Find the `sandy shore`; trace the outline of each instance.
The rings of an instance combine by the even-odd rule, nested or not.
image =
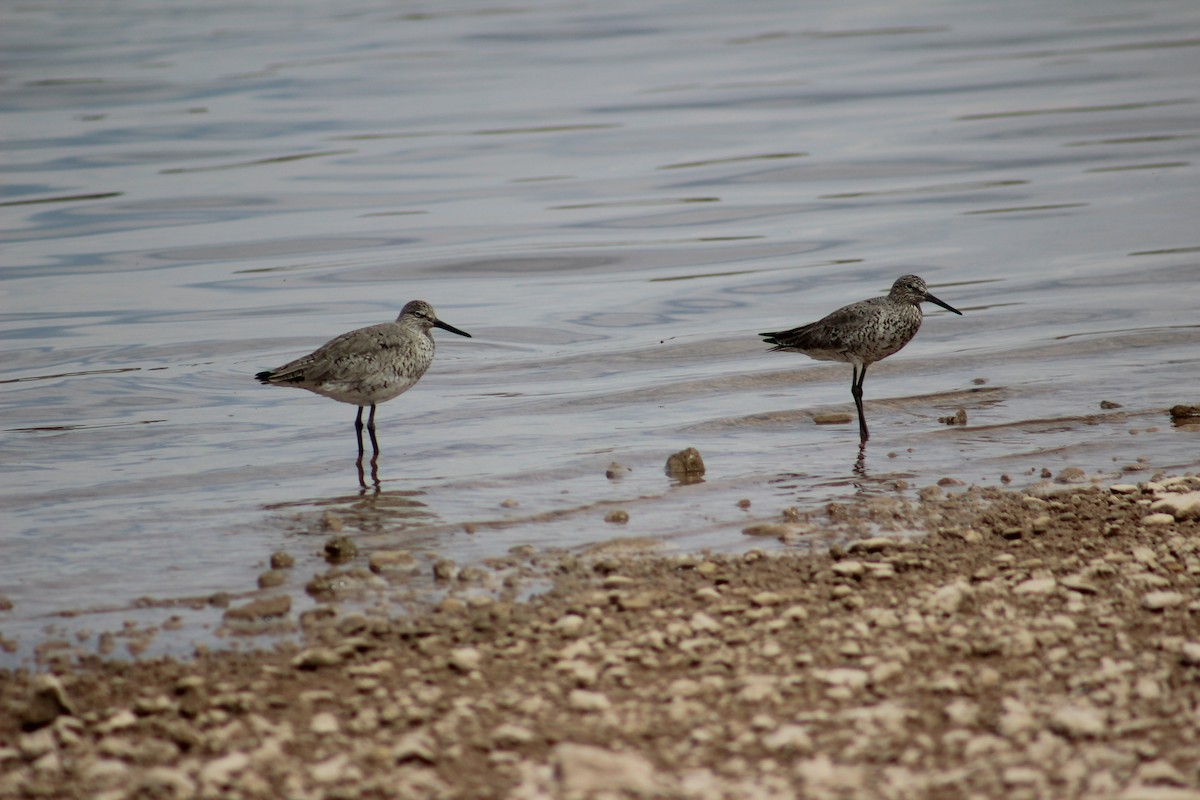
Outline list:
[[[411,617],[335,612],[306,616],[304,645],[257,653],[202,652],[195,660],[115,661],[97,658],[57,666],[53,674],[8,673],[0,676],[0,796],[75,798],[621,798],[1122,798],[1126,800],[1200,800],[1200,478],[1184,476],[1121,486],[1058,486],[1053,493],[921,490],[919,500],[875,498],[815,510],[805,522],[785,521],[754,533],[804,539],[832,531],[853,543],[816,554],[662,557],[603,550],[555,562],[553,589],[527,602],[452,599]]]

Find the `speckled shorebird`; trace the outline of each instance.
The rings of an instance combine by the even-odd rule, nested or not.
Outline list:
[[[375,424],[376,405],[395,398],[414,386],[430,366],[435,352],[435,344],[430,332],[433,326],[469,338],[470,334],[439,320],[432,306],[425,301],[415,300],[407,303],[395,321],[362,328],[342,334],[311,353],[275,369],[256,373],[255,378],[264,384],[299,387],[335,400],[359,406],[355,423],[360,459],[363,452],[363,407],[371,407],[366,425],[375,453],[379,452]]]
[[[863,411],[862,386],[868,366],[899,351],[915,336],[924,318],[919,304],[927,300],[956,314],[961,312],[929,293],[925,281],[914,275],[903,275],[895,281],[888,295],[856,302],[836,310],[819,321],[784,331],[762,333],[766,343],[775,345],[771,351],[799,352],[818,360],[847,362],[853,365],[851,392],[857,408],[861,441],[870,438]]]

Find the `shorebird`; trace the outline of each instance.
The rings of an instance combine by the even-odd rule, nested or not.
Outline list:
[[[376,405],[395,398],[414,386],[430,366],[435,352],[435,344],[430,332],[433,326],[469,338],[470,334],[439,320],[432,306],[425,301],[415,300],[407,303],[395,321],[357,329],[338,336],[311,353],[274,369],[256,373],[255,378],[264,384],[297,387],[343,402],[359,406],[355,422],[360,462],[364,451],[362,435],[364,407],[370,406],[370,412],[366,425],[375,454],[379,452],[375,424]]]
[[[961,316],[960,311],[929,293],[925,281],[914,275],[903,275],[895,281],[888,295],[859,301],[843,307],[816,322],[785,331],[761,333],[766,343],[776,345],[771,350],[803,353],[817,360],[846,362],[853,365],[851,392],[857,408],[861,442],[870,438],[863,411],[862,387],[867,367],[899,351],[915,336],[924,318],[919,303],[929,301]]]

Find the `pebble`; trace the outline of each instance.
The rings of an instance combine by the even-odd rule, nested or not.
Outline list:
[[[898,543],[895,539],[888,537],[873,537],[853,542],[847,547],[847,551],[851,553],[860,552],[871,553],[875,553],[890,549],[896,548]]]
[[[803,726],[795,724],[786,724],[763,736],[762,743],[767,749],[774,751],[781,751],[791,754],[798,753],[805,754],[811,752],[813,748],[813,744],[811,736]]]
[[[591,712],[602,712],[611,709],[612,703],[604,693],[575,688],[568,696],[568,706],[576,711]]]
[[[579,636],[587,621],[581,616],[576,614],[567,614],[557,620],[554,624],[554,628],[565,636],[572,637]]]
[[[1101,710],[1089,705],[1065,705],[1054,710],[1049,716],[1048,725],[1052,731],[1074,739],[1100,737],[1106,732],[1108,725],[1105,715]]]
[[[705,465],[699,452],[693,446],[673,454],[668,457],[664,471],[670,476],[677,478],[683,477],[692,478],[697,478],[705,473]]]
[[[1200,519],[1200,492],[1194,491],[1181,494],[1173,494],[1167,495],[1153,502],[1150,507],[1152,512],[1159,514],[1169,514],[1173,520],[1179,521]]]
[[[286,594],[253,600],[245,604],[227,609],[224,613],[224,619],[228,621],[259,622],[285,616],[291,610],[291,596]]]
[[[554,748],[552,759],[556,765],[563,795],[588,795],[599,792],[620,796],[623,792],[638,796],[654,796],[659,789],[656,771],[652,763],[639,753],[614,751],[596,746],[564,742]]]
[[[866,572],[866,568],[862,562],[854,560],[843,560],[833,564],[831,570],[837,575],[845,577],[861,577]]]
[[[336,734],[340,729],[340,725],[336,716],[332,712],[324,711],[313,715],[309,727],[312,732],[321,735]]]
[[[198,776],[202,785],[209,787],[221,787],[229,785],[233,776],[243,770],[250,765],[250,758],[245,752],[235,751],[207,763],[200,770]]]
[[[323,647],[316,647],[305,650],[292,659],[292,665],[300,669],[311,670],[338,665],[342,660],[342,656],[336,651],[331,648]]]
[[[483,657],[482,653],[478,649],[471,647],[453,649],[449,656],[448,663],[452,668],[461,672],[470,672],[479,669],[482,663]]]
[[[1152,610],[1161,610],[1182,604],[1186,599],[1183,594],[1173,591],[1156,591],[1145,594],[1142,598],[1142,606],[1147,609]]]
[[[1014,594],[1044,594],[1050,592],[1057,586],[1056,578],[1050,577],[1048,578],[1032,578],[1024,581],[1014,586],[1012,590]]]

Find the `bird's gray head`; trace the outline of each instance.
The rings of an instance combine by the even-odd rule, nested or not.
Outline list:
[[[416,325],[421,331],[427,334],[433,326],[471,339],[470,334],[465,332],[439,320],[434,309],[428,302],[421,300],[414,300],[406,303],[396,321],[402,324]]]
[[[928,292],[928,288],[926,282],[918,276],[909,274],[899,277],[894,283],[890,291],[890,296],[895,299],[917,304],[924,301]]]
[[[893,300],[910,303],[914,306],[926,301],[931,302],[961,316],[961,312],[929,293],[926,282],[920,277],[911,274],[902,276],[895,281],[888,296]]]

